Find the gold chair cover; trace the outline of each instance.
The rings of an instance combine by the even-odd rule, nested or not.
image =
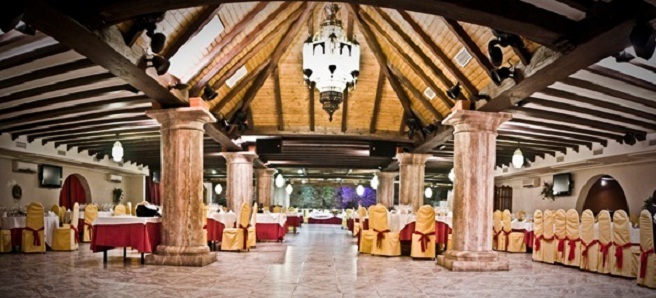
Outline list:
[[[493,243],[492,248],[495,250],[501,250],[499,246],[499,238],[501,237],[502,231],[502,214],[500,210],[495,210],[493,214]]]
[[[565,249],[567,240],[566,235],[566,212],[562,209],[558,209],[555,214],[554,220],[555,226],[555,233],[554,231],[556,247],[554,254],[555,254],[555,262],[565,264],[565,253],[566,253]]]
[[[22,232],[22,240],[21,251],[25,253],[46,253],[46,245],[44,237],[44,208],[40,203],[32,202],[27,206],[26,227]]]
[[[554,227],[554,221],[555,215],[552,210],[545,210],[543,214],[543,236],[541,240],[540,249],[543,250],[542,254],[543,262],[552,264],[555,262],[555,258],[557,245],[557,241],[555,240]]]
[[[73,207],[71,220],[71,224],[64,227],[55,229],[53,237],[52,251],[72,251],[78,249],[79,235],[78,229],[79,209],[79,204],[76,202]]]
[[[256,216],[257,212],[253,211],[251,214],[250,222],[250,226],[248,228],[248,244],[247,244],[249,248],[255,248],[256,246]],[[254,203],[252,211],[253,210],[258,210],[258,204]]]
[[[577,211],[573,209],[569,209],[566,213],[566,236],[565,251],[563,263],[568,266],[580,267],[581,251],[580,226],[579,215]]]
[[[235,228],[225,228],[222,237],[221,250],[226,251],[248,251],[248,228],[250,225],[251,207],[249,203],[243,203],[240,210],[239,217],[238,226]]]
[[[629,230],[630,226],[627,214],[624,210],[616,210],[613,215],[613,244],[610,249],[611,269],[611,274],[616,275],[635,278],[637,275],[637,270],[639,261],[638,257],[640,253],[640,249],[639,243],[631,243],[630,232]]]
[[[114,216],[120,216],[125,215],[127,214],[125,205],[119,203],[115,208],[114,211]]]
[[[543,251],[544,251],[541,247],[542,242],[543,238],[543,215],[541,210],[534,211],[533,222],[534,241],[533,245],[532,260],[535,261],[543,261]]]
[[[371,252],[372,255],[396,256],[400,256],[401,252],[400,241],[400,236],[398,232],[392,232],[389,230],[388,219],[388,210],[383,204],[378,204],[369,208],[370,221],[369,219],[370,230],[375,234]]]
[[[435,211],[433,207],[429,205],[424,205],[418,209],[415,225],[415,230],[412,235],[411,250],[411,257],[416,258],[427,258],[434,259],[436,254],[435,245]]]
[[[598,267],[597,272],[606,274],[610,273],[611,264],[610,249],[612,246],[612,235],[610,213],[606,210],[602,210],[598,215],[598,244],[599,248],[598,257]]]
[[[512,216],[510,211],[507,209],[503,211],[503,231],[500,237],[503,235],[503,250],[510,252],[526,252],[526,246],[524,242],[525,236],[523,232],[512,232]],[[501,250],[501,248],[498,249]]]
[[[89,242],[91,241],[92,229],[92,225],[93,221],[97,218],[98,214],[98,207],[94,204],[88,204],[85,208],[85,215],[83,231],[83,242]]]
[[[637,283],[650,288],[656,288],[656,256],[654,252],[653,225],[653,220],[650,212],[646,210],[642,210],[639,218],[640,234],[640,259],[638,268]]]
[[[580,252],[581,250],[580,259],[580,269],[588,271],[597,272],[598,268],[599,252],[599,245],[598,240],[595,236],[594,221],[594,216],[591,210],[587,209],[583,211],[581,218],[581,233]]]

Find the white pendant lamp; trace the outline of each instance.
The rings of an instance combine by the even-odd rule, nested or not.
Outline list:
[[[221,194],[223,189],[221,184],[217,184],[214,189],[215,193],[218,195],[220,195]]]
[[[362,196],[364,193],[364,187],[362,185],[358,185],[356,188],[356,193],[358,196]]]
[[[379,182],[377,175],[373,175],[375,176],[371,179],[370,185],[373,189],[377,189]]]
[[[275,183],[276,187],[280,188],[284,187],[285,183],[285,181],[282,175],[283,174],[278,174],[276,178],[275,179]]]
[[[454,181],[455,177],[455,175],[454,168],[452,168],[449,173],[448,175],[448,179],[452,182]]]
[[[426,187],[425,192],[425,194],[424,192],[426,198],[432,198],[433,194],[433,192],[431,188],[430,187]]]
[[[112,157],[115,162],[121,162],[124,155],[124,150],[121,143],[117,140],[114,144],[112,150]]]
[[[292,184],[287,184],[286,191],[289,196],[292,193],[293,189],[294,188],[290,185]]]
[[[524,157],[522,151],[518,148],[517,148],[514,153],[512,157],[512,164],[515,169],[521,169],[524,163]]]

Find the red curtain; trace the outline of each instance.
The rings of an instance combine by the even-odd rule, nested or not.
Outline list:
[[[62,188],[60,192],[59,203],[60,206],[63,206],[67,209],[72,209],[74,203],[85,204],[86,202],[86,198],[85,191],[79,179],[76,176],[72,175],[67,177]]]
[[[160,183],[157,183],[153,182],[153,180],[151,176],[147,176],[149,177],[146,177],[146,197],[148,202],[155,205],[161,205],[160,196]]]

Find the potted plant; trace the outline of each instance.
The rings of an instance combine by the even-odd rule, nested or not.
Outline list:
[[[120,188],[115,188],[113,191],[113,202],[116,204],[120,203],[120,202],[123,197],[123,190]]]
[[[548,198],[552,200],[555,200],[555,197],[553,191],[553,184],[550,184],[546,182],[544,182],[543,187],[541,193],[542,199],[544,199]]]

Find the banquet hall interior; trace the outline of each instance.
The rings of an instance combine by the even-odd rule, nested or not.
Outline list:
[[[505,0],[487,1],[411,0],[322,2],[306,1],[130,0],[74,1],[27,0],[8,2],[0,12],[0,291],[6,297],[210,297],[535,297],[572,295],[578,297],[654,297],[656,293],[656,68],[656,0]]]

